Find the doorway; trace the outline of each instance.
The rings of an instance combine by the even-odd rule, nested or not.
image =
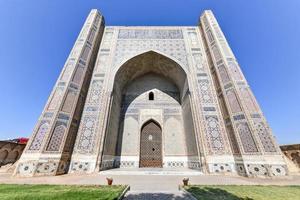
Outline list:
[[[156,168],[161,168],[162,166],[162,131],[160,127],[157,123],[152,120],[150,120],[144,124],[141,130],[140,149],[140,162],[139,166],[142,168],[143,167]]]

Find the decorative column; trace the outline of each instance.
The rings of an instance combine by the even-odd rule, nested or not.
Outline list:
[[[220,107],[218,103],[218,98],[215,92],[215,88],[212,76],[211,76],[207,57],[205,51],[205,47],[203,43],[202,34],[197,27],[189,28],[187,29],[186,36],[188,39],[187,44],[190,57],[190,84],[191,102],[195,124],[195,128],[198,138],[198,144],[200,148],[200,157],[204,172],[213,173],[235,173],[235,164],[234,160],[225,129],[225,126],[223,121]]]
[[[200,29],[203,33],[208,47],[207,55],[211,56],[211,72],[214,78],[215,84],[219,98],[219,102],[221,106],[228,136],[230,139],[232,150],[235,156],[237,171],[241,174],[250,176],[283,175],[287,173],[286,165],[284,161],[278,145],[275,141],[271,131],[261,110],[231,50],[212,12],[210,11],[205,11],[200,18]]]
[[[96,62],[86,100],[77,136],[69,170],[70,173],[91,173],[100,170],[100,167],[105,168],[111,168],[114,164],[114,156],[112,156],[105,158],[105,162],[101,162],[105,134],[106,130],[108,117],[111,101],[111,91],[107,88],[110,82],[109,71],[111,70],[112,56],[114,51],[113,47],[114,47],[118,30],[112,27],[106,27],[103,36],[99,49]]]
[[[66,62],[60,75],[33,132],[24,152],[19,161],[15,171],[15,175],[26,176],[53,175],[66,173],[68,169],[80,119],[87,92],[95,62],[100,42],[104,28],[104,19],[97,10],[92,10],[87,18],[83,27]]]

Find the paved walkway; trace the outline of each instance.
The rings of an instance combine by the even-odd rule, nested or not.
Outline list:
[[[125,200],[194,200],[194,198],[187,194],[181,191],[177,191],[171,192],[172,191],[166,192],[159,192],[149,193],[139,192],[129,191],[126,195],[124,199]]]
[[[0,173],[0,183],[13,184],[63,184],[86,185],[106,184],[106,177],[113,177],[113,184],[118,185],[130,185],[130,191],[125,195],[127,200],[139,199],[146,200],[154,200],[158,199],[165,200],[182,200],[193,199],[183,192],[178,190],[178,186],[182,184],[182,179],[186,176],[182,175],[162,175],[158,174],[152,175],[125,175],[97,174],[99,173],[84,175],[68,174],[59,176],[43,177],[35,177],[21,178],[13,177],[8,173]],[[300,175],[289,176],[287,177],[265,178],[247,178],[238,176],[220,175],[189,175],[190,184],[209,185],[225,185],[229,184],[238,185],[300,185]]]
[[[113,184],[119,184],[130,185],[131,190],[146,191],[144,190],[159,191],[171,191],[178,190],[178,185],[182,184],[182,179],[186,176],[180,175],[110,175],[114,180]],[[300,185],[300,175],[289,176],[287,177],[265,178],[249,178],[237,176],[221,175],[198,175],[196,176],[188,176],[191,184],[210,185],[225,185],[229,184],[242,185]],[[43,177],[35,177],[21,178],[13,177],[8,173],[0,173],[0,183],[30,184],[64,184],[85,185],[106,184],[106,179],[107,175],[96,174],[98,173],[85,175],[68,174],[59,176]]]

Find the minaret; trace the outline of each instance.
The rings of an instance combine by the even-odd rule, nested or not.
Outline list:
[[[22,176],[56,175],[66,173],[70,162],[73,147],[76,137],[80,119],[95,62],[100,42],[101,41],[104,28],[104,19],[98,11],[93,8],[87,18],[70,54],[55,85],[34,130],[32,135],[19,161],[15,170],[15,175]]]
[[[200,19],[200,29],[205,36],[208,50],[207,54],[211,57],[210,67],[215,83],[224,119],[228,136],[230,138],[232,150],[235,156],[237,171],[241,174],[250,176],[283,175],[287,174],[287,169],[278,145],[275,141],[271,131],[261,110],[242,72],[237,61],[228,44],[212,12],[209,10],[203,13]]]

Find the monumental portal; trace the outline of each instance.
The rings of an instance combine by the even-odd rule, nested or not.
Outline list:
[[[287,169],[278,145],[275,140],[263,114],[211,10],[204,11],[197,26],[128,26],[105,26],[104,17],[96,10],[92,10],[83,27],[52,91],[25,150],[19,161],[15,170],[15,176],[26,176],[55,175],[69,173],[91,173],[114,168],[178,168],[199,170],[205,173],[214,173],[237,174],[247,176],[275,176],[287,174]]]

